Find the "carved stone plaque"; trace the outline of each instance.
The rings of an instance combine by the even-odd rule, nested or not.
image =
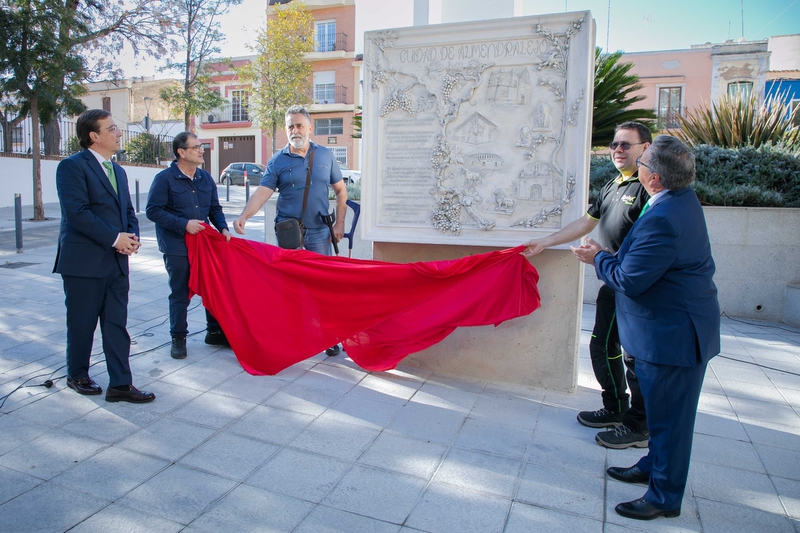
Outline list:
[[[386,242],[408,242],[499,246],[512,246],[556,231],[585,213],[588,188],[588,167],[594,58],[594,24],[588,11],[467,23],[447,24],[367,32],[365,38],[362,198],[365,205],[364,234],[367,239]]]

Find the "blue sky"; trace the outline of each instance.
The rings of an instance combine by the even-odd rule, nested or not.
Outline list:
[[[523,14],[530,15],[568,11],[590,10],[596,22],[596,43],[603,48],[630,52],[689,48],[692,44],[719,43],[727,39],[738,39],[742,34],[742,21],[744,17],[744,35],[747,40],[764,39],[774,35],[800,34],[800,0],[610,0],[610,25],[609,20],[609,0],[522,0]],[[408,26],[413,24],[413,0],[356,0],[356,51],[363,50],[363,31]],[[266,0],[243,0],[242,4],[233,8],[230,14],[222,20],[222,28],[228,39],[222,46],[223,54],[233,57],[248,54],[247,43],[253,41],[259,27],[263,24]],[[123,58],[123,65],[127,75],[153,75],[159,65],[152,59],[143,61],[137,68],[131,58]]]

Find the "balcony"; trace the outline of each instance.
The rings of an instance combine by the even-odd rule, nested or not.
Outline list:
[[[319,84],[314,87],[314,104],[320,105],[341,104],[347,104],[347,87],[343,86],[336,86],[333,84]]]
[[[342,32],[334,33],[320,35],[316,35],[314,52],[321,53],[339,51],[347,51],[347,35]]]
[[[246,106],[235,106],[228,104],[214,109],[200,116],[200,122],[204,124],[215,123],[228,123],[245,122],[249,123],[251,120],[249,116],[249,108]]]

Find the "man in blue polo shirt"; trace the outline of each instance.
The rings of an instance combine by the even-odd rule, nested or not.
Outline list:
[[[332,188],[336,196],[336,220],[333,226],[334,237],[339,241],[344,234],[344,224],[347,207],[347,191],[338,165],[331,151],[309,140],[313,129],[308,111],[303,106],[295,105],[286,110],[285,117],[286,131],[289,143],[271,158],[260,184],[249,200],[242,213],[233,223],[234,231],[243,235],[246,221],[258,212],[275,191],[279,192],[275,223],[291,218],[303,219],[305,249],[325,255],[332,255],[330,230],[321,217],[329,214],[328,186]],[[313,164],[306,208],[304,214],[302,207],[310,158],[313,152]],[[327,355],[339,355],[338,345],[326,350]]]
[[[610,429],[598,433],[595,438],[598,444],[610,448],[647,447],[649,437],[644,402],[635,373],[635,359],[621,348],[616,318],[615,291],[604,284],[597,294],[595,322],[589,348],[594,373],[602,389],[603,408],[595,411],[581,411],[577,416],[578,422],[589,427]],[[618,177],[608,182],[601,190],[596,201],[583,217],[571,223],[559,231],[545,238],[530,241],[522,255],[533,256],[550,247],[580,239],[598,227],[598,241],[614,254],[638,218],[649,196],[638,178],[636,161],[652,143],[652,134],[646,126],[637,122],[629,121],[616,126],[614,140],[610,145],[612,161],[620,173]],[[629,386],[631,394],[626,393]]]
[[[183,132],[174,137],[173,150],[176,158],[169,167],[156,175],[149,191],[146,213],[147,218],[154,222],[159,249],[163,254],[165,266],[168,273],[171,292],[169,297],[170,333],[172,337],[171,356],[177,360],[187,357],[186,338],[188,333],[187,314],[189,302],[189,270],[188,253],[185,241],[185,233],[195,234],[205,229],[202,223],[210,223],[230,241],[231,236],[218,197],[216,185],[210,174],[199,167],[203,164],[203,147],[195,135],[189,132]],[[206,311],[207,326],[206,343],[212,345],[230,346],[216,318]]]

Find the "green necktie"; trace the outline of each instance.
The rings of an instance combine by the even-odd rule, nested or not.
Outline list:
[[[118,194],[117,182],[114,171],[112,162],[106,161],[101,164],[108,170],[108,177],[114,191],[114,192]]]
[[[640,213],[639,218],[641,218],[651,207],[649,198],[648,200],[642,209]]]

